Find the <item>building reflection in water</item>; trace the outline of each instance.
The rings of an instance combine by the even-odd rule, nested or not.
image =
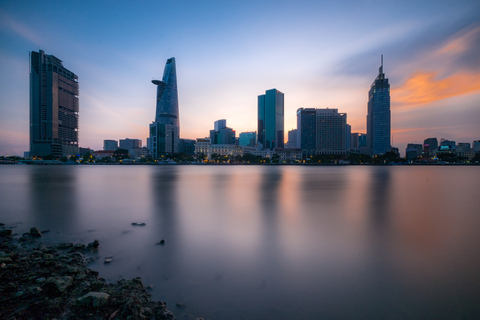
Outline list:
[[[68,166],[32,166],[29,168],[29,201],[33,224],[40,229],[49,229],[56,230],[61,229],[63,233],[75,230],[77,217],[78,213],[76,168]]]

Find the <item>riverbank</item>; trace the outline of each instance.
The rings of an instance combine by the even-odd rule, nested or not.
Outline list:
[[[41,245],[41,232],[34,228],[20,237],[0,224],[0,319],[140,319],[175,319],[175,315],[166,308],[166,303],[158,301],[152,301],[148,292],[141,279],[121,280],[112,284],[107,283],[97,272],[87,267],[88,262],[95,258],[93,253],[99,249],[99,242],[95,240],[88,245],[68,243],[64,243],[48,246]]]

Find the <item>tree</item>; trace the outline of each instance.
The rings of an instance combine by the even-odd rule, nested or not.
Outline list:
[[[117,161],[124,159],[129,159],[129,155],[128,150],[120,148],[116,150],[115,150],[113,154],[113,156],[116,160]]]
[[[82,163],[91,163],[95,162],[95,157],[89,152],[88,152],[83,156],[82,161]]]

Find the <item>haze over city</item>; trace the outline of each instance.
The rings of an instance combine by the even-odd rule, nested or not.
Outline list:
[[[80,87],[80,146],[100,150],[104,139],[138,138],[146,141],[148,126],[154,119],[156,88],[150,81],[162,77],[165,60],[175,55],[177,67],[181,137],[191,139],[207,136],[215,120],[225,119],[237,133],[257,130],[257,96],[272,88],[276,88],[285,94],[285,133],[296,127],[296,109],[301,108],[335,108],[346,113],[353,132],[366,132],[367,93],[378,72],[380,54],[384,54],[384,71],[391,84],[391,100],[393,145],[403,152],[407,143],[422,143],[425,138],[434,137],[470,143],[480,137],[480,22],[480,4],[476,1],[449,1],[363,2],[265,1],[261,2],[183,1],[172,3],[162,1],[136,2],[109,1],[99,2],[65,2],[3,1],[0,5],[0,107],[0,155],[22,155],[29,147],[29,51],[42,50],[63,60],[64,66],[78,74]]]

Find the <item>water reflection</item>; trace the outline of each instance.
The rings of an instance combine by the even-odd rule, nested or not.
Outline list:
[[[76,176],[75,169],[71,168],[56,166],[49,167],[39,166],[29,166],[29,177],[30,211],[34,225],[41,229],[54,229],[66,232],[75,228],[78,212]]]
[[[180,248],[181,242],[181,236],[177,234],[179,221],[178,202],[179,202],[177,189],[178,171],[177,167],[173,166],[165,166],[152,168],[150,186],[151,195],[150,196],[152,203],[150,207],[152,211],[153,228],[154,228],[152,236],[156,237],[153,241],[158,244],[155,246],[161,246],[154,256],[148,257],[159,263],[150,272],[154,275],[155,279],[159,280],[159,278],[165,280],[170,278],[175,272],[177,261],[177,253]],[[160,243],[161,239],[165,241],[165,249]],[[151,255],[151,252],[147,251],[145,253]]]
[[[114,263],[106,265],[101,260],[93,267],[108,279],[142,276],[145,284],[154,284],[154,299],[165,300],[181,319],[187,313],[211,319],[425,319],[457,318],[474,319],[480,312],[480,306],[477,302],[480,264],[479,248],[480,198],[474,192],[480,188],[480,171],[475,167],[384,167],[356,166],[344,167],[268,166],[130,166],[26,167],[0,170],[0,190],[14,190],[29,199],[26,224],[47,228],[61,228],[73,242],[71,230],[84,234],[83,244],[98,236],[101,243],[99,255],[114,255]],[[14,213],[26,209],[11,199],[12,192],[0,192],[0,214]],[[187,308],[184,314],[174,308],[176,302],[186,303]],[[145,227],[131,227],[132,221],[147,222]],[[165,238],[166,246],[154,245]]]

